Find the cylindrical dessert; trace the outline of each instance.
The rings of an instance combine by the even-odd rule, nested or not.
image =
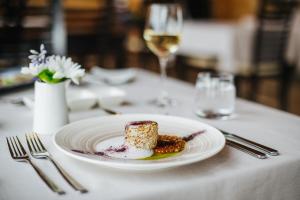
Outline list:
[[[134,122],[130,122],[126,125],[125,130],[125,144],[129,145],[138,149],[151,150],[156,147],[158,136],[158,126],[157,122],[151,121],[136,121]]]

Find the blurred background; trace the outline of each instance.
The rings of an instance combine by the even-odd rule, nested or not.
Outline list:
[[[237,93],[239,97],[260,103],[300,115],[300,10],[298,1],[286,0],[180,0],[176,1],[124,0],[0,0],[0,74],[7,74],[8,70],[17,68],[28,64],[29,49],[38,49],[40,44],[44,43],[50,54],[68,55],[88,70],[96,66],[109,69],[128,68],[141,68],[158,73],[159,69],[157,57],[148,50],[143,39],[143,33],[147,5],[154,3],[162,3],[175,2],[182,5],[184,12],[184,25],[179,49],[175,57],[170,61],[168,70],[169,76],[194,84],[198,73],[203,71],[216,72],[228,72],[234,74]],[[0,87],[5,88],[16,81],[21,81],[25,78],[20,76],[14,81],[8,76],[0,76]],[[0,95],[5,93],[9,90],[0,90]]]

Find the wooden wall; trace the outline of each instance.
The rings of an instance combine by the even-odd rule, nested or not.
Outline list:
[[[244,16],[256,14],[256,10],[257,6],[259,0],[212,0],[212,4],[213,14],[214,18],[221,20],[237,20]]]

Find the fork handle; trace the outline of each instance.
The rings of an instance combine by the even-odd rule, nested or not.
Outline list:
[[[89,191],[85,188],[78,182],[68,173],[50,156],[48,157],[49,159],[54,165],[66,181],[76,190],[82,192],[80,193],[85,193]]]
[[[255,142],[244,138],[237,135],[232,134],[232,137],[235,138],[236,138],[241,141],[245,141],[244,142],[249,144],[261,150],[262,150],[268,154],[272,156],[278,156],[279,154],[280,153],[276,150],[271,148]]]
[[[262,152],[246,146],[237,142],[234,141],[227,138],[226,139],[226,144],[237,149],[242,151],[248,154],[260,159],[264,159],[268,158],[265,153]]]
[[[61,195],[66,193],[50,179],[44,172],[29,159],[28,160],[28,161],[37,173],[47,185],[52,191],[57,193]]]

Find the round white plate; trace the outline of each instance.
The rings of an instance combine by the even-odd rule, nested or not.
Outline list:
[[[88,90],[80,89],[72,89],[67,91],[67,102],[68,106],[70,109],[75,111],[80,110],[87,110],[93,107],[97,102],[97,96],[92,92]]]
[[[96,66],[91,69],[91,74],[93,74],[95,78],[101,79],[102,80],[109,84],[114,85],[119,85],[124,84],[130,81],[134,80],[137,75],[137,73],[136,69],[132,68],[120,69],[107,69],[101,68]]]
[[[78,111],[91,109],[93,107],[98,103],[102,106],[105,107],[117,106],[124,102],[126,97],[126,92],[123,90],[119,89],[115,87],[103,87],[93,91],[85,89],[71,88],[67,91],[66,95],[67,99],[67,104],[71,111]],[[34,101],[33,97],[27,96],[22,98],[22,100],[28,108],[33,109],[34,105]]]
[[[124,101],[126,97],[126,93],[125,91],[115,87],[102,87],[104,88],[99,88],[97,91],[97,96],[100,106],[107,107],[119,105]]]
[[[83,161],[93,163],[104,166],[116,168],[138,170],[145,170],[166,168],[184,165],[200,161],[208,158],[216,154],[221,151],[225,144],[225,138],[218,130],[206,124],[194,120],[172,116],[145,114],[126,114],[122,115],[117,115],[88,119],[72,123],[62,128],[54,137],[54,142],[57,148],[67,155]],[[73,150],[80,150],[86,152],[96,152],[98,144],[110,138],[123,135],[126,122],[139,121],[140,120],[152,120],[158,122],[159,128],[159,134],[167,134],[181,136],[186,136],[199,131],[204,130],[206,131],[187,143],[186,148],[180,153],[175,156],[157,160],[135,160],[114,158],[74,152]]]
[[[76,110],[87,110],[93,107],[97,102],[102,106],[107,107],[120,105],[124,101],[126,96],[126,92],[122,90],[115,87],[103,87],[93,91],[82,89],[72,89],[67,92],[67,102],[70,109],[75,111]]]

